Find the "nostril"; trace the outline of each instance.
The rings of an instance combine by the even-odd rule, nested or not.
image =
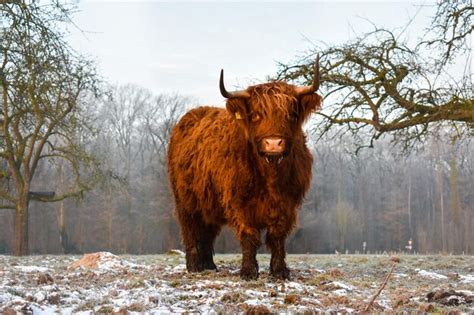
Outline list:
[[[279,153],[284,151],[285,147],[285,142],[284,138],[271,137],[269,138],[264,138],[262,142],[264,151],[268,152]]]

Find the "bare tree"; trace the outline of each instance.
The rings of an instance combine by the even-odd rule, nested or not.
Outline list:
[[[96,91],[97,81],[94,69],[90,62],[75,54],[63,39],[59,25],[69,21],[72,8],[64,6],[57,0],[42,5],[35,1],[18,0],[0,5],[0,13],[2,18],[1,33],[0,59],[1,109],[2,124],[0,128],[2,132],[4,145],[0,149],[0,163],[6,162],[8,170],[7,176],[11,178],[12,186],[10,190],[0,185],[0,197],[5,201],[1,207],[15,209],[15,238],[14,255],[28,255],[28,207],[30,199],[42,201],[59,201],[72,196],[79,196],[92,187],[93,179],[80,169],[86,165],[91,166],[96,162],[84,148],[82,138],[87,130],[85,118],[78,103],[87,91]],[[65,190],[55,195],[32,194],[31,186],[39,165],[47,160],[52,161],[63,160],[68,163],[73,175]]]
[[[120,250],[126,252],[134,251],[142,252],[148,239],[154,239],[161,238],[159,242],[170,243],[175,239],[176,231],[176,225],[172,216],[172,208],[166,173],[166,149],[171,130],[190,100],[180,95],[154,95],[149,91],[137,86],[128,84],[121,86],[112,87],[109,97],[103,101],[100,111],[101,123],[101,137],[106,137],[103,142],[110,142],[101,147],[107,149],[108,163],[123,179],[120,186],[121,196],[116,196],[116,187],[112,190],[105,188],[103,195],[105,199],[104,204],[109,241],[114,230],[129,231],[128,233],[122,233],[124,237]],[[156,232],[150,236],[150,231],[154,227]],[[132,247],[133,243],[140,246]],[[138,232],[132,234],[133,229]]]
[[[159,95],[154,101],[153,107],[149,108],[144,118],[144,125],[147,136],[147,140],[151,144],[153,152],[152,156],[154,160],[158,161],[160,168],[164,170],[166,167],[166,151],[171,133],[172,129],[184,112],[187,104],[191,102],[191,99],[178,95]]]
[[[441,53],[439,60],[442,67],[453,58],[456,54],[463,53],[471,50],[470,36],[474,29],[474,25],[472,19],[474,15],[474,7],[471,0],[464,0],[456,1],[442,0],[438,2],[437,11],[430,26],[432,37],[422,42],[422,44],[427,44]]]
[[[175,247],[179,244],[179,240],[174,236],[179,234],[177,225],[173,215],[174,208],[168,181],[166,160],[167,156],[166,152],[172,129],[184,112],[185,109],[192,100],[189,98],[178,95],[160,95],[154,101],[153,106],[147,111],[143,125],[147,140],[147,145],[150,149],[150,159],[149,164],[156,179],[155,193],[153,197],[153,201],[156,207],[155,211],[157,224],[162,232],[162,250],[168,250]]]
[[[322,117],[317,124],[318,129],[323,136],[336,125],[343,126],[337,130],[341,133],[351,133],[358,139],[361,146],[372,146],[374,141],[387,132],[392,132],[409,147],[437,126],[449,125],[457,135],[472,132],[474,127],[474,92],[473,78],[470,68],[472,46],[463,44],[469,41],[472,30],[472,20],[473,8],[470,1],[442,1],[433,23],[438,32],[432,41],[421,40],[413,47],[400,40],[400,35],[389,30],[376,28],[373,32],[364,35],[351,42],[328,48],[314,48],[308,57],[292,65],[281,64],[277,79],[310,80],[311,64],[315,54],[321,53],[322,80],[326,89],[324,110],[318,114]],[[464,73],[460,78],[452,78],[446,75],[447,61],[462,47],[468,51]],[[443,55],[433,59],[426,45],[446,45]],[[433,124],[441,122],[445,124]]]

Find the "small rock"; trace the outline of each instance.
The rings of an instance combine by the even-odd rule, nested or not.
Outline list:
[[[285,296],[284,301],[285,304],[298,304],[301,299],[302,298],[298,295],[292,294],[288,294],[290,295]]]
[[[53,277],[49,274],[47,273],[44,273],[40,274],[37,280],[37,284],[39,285],[53,283],[54,281]]]
[[[155,304],[159,304],[160,302],[160,296],[158,295],[152,295],[154,296],[149,296],[149,302]]]
[[[48,302],[53,305],[57,305],[60,304],[60,295],[57,293],[53,293],[48,296]]]
[[[245,315],[268,315],[273,313],[266,307],[262,305],[255,305],[257,306],[252,306],[248,307],[246,311],[245,310]]]

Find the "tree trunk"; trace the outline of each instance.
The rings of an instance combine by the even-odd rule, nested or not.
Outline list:
[[[463,251],[464,239],[464,223],[462,209],[460,202],[458,180],[458,167],[453,152],[453,157],[450,163],[451,168],[450,179],[450,196],[452,216],[455,228],[452,237],[454,241],[453,249],[455,253],[460,253]]]
[[[28,239],[28,229],[29,231],[28,222],[28,213],[29,199],[28,190],[20,195],[16,204],[15,214],[14,235],[15,240],[13,254],[16,256],[24,256],[29,254]]]
[[[409,168],[408,173],[408,177],[409,175],[408,182],[408,195],[407,200],[408,198],[408,203],[407,208],[408,212],[409,238],[412,239],[413,237],[412,218],[412,208],[411,204],[412,186],[412,178],[411,171]]]
[[[444,198],[444,180],[442,171],[441,166],[439,166],[438,175],[438,190],[439,196],[440,216],[441,238],[442,252],[445,253],[446,251],[445,227]]]
[[[63,254],[69,254],[71,253],[71,249],[68,241],[68,237],[66,229],[65,220],[65,216],[64,201],[61,201],[57,210],[57,218],[59,233],[59,238]]]
[[[69,254],[73,251],[69,243],[68,236],[66,229],[65,218],[65,213],[64,200],[59,203],[59,207],[57,209],[57,219],[59,234],[59,239],[63,254]],[[57,190],[63,189],[64,185],[65,185],[64,180],[64,176],[63,163],[61,161],[58,171],[60,188],[59,186]]]
[[[112,197],[112,192],[110,186],[107,190],[107,194],[106,198],[107,202],[106,208],[107,234],[107,250],[113,252],[113,220],[114,216],[113,215],[114,209]]]

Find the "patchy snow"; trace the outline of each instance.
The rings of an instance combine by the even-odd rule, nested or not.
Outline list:
[[[289,282],[285,284],[286,287],[292,289],[296,290],[297,291],[303,291],[305,288],[306,287],[301,284],[296,282]]]
[[[332,282],[332,284],[340,288],[349,292],[354,290],[354,287],[350,285],[342,283],[342,282],[341,282],[336,281]]]
[[[471,275],[469,274],[465,276],[463,275],[459,275],[460,279],[461,279],[461,283],[470,284],[470,283],[474,283],[474,275]]]
[[[46,267],[32,266],[14,266],[15,269],[17,269],[22,272],[28,273],[43,272],[47,272],[51,270],[51,269]]]
[[[29,307],[33,315],[47,315],[54,314],[56,310],[57,309],[45,306],[41,306],[36,304],[30,304]],[[65,313],[62,309],[62,313],[64,314]]]
[[[250,299],[245,301],[246,304],[251,306],[260,305],[262,304],[262,301],[259,299]]]
[[[424,270],[417,270],[419,275],[421,276],[430,278],[435,279],[448,279],[448,277],[444,275],[437,273]]]
[[[46,300],[47,296],[46,296],[45,292],[40,291],[40,292],[35,293],[33,297],[34,301],[37,301],[35,302],[40,303]]]
[[[315,255],[288,255],[288,263],[292,273],[292,281],[275,280],[269,274],[269,255],[259,255],[260,274],[258,280],[244,281],[239,279],[240,255],[216,255],[215,260],[219,270],[192,274],[186,271],[184,257],[179,253],[151,256],[117,256],[110,253],[102,252],[88,258],[89,267],[80,264],[70,267],[85,257],[59,256],[44,256],[18,257],[0,256],[0,313],[13,310],[37,315],[58,313],[65,314],[80,314],[109,313],[123,311],[133,314],[201,313],[205,314],[254,312],[267,310],[273,313],[298,313],[313,312],[358,313],[364,310],[367,302],[377,291],[390,266],[389,258],[383,256]],[[452,287],[470,297],[474,277],[469,272],[469,267],[453,271],[453,264],[445,263],[442,257],[426,266],[419,262],[417,256],[408,256],[402,259],[403,264],[374,303],[373,312],[410,311],[420,311],[427,302],[425,297],[432,285]],[[459,298],[460,304],[454,310],[468,313],[474,311],[472,303]],[[445,312],[452,310],[448,305],[436,304],[436,309]],[[470,266],[470,260],[464,257],[459,257],[462,266]],[[401,291],[411,297],[404,302],[399,301]],[[442,274],[460,274],[460,277],[447,277]],[[412,280],[413,269],[418,277]],[[425,271],[431,269],[444,273]]]
[[[457,292],[461,293],[468,296],[473,296],[474,294],[474,292],[470,290],[458,290]]]
[[[392,309],[390,304],[390,300],[382,298],[378,300],[378,304],[387,310],[391,310]]]
[[[404,278],[408,277],[408,274],[402,273],[394,273],[393,276],[397,278]]]
[[[172,268],[173,271],[186,271],[186,265],[184,264],[180,264]]]

